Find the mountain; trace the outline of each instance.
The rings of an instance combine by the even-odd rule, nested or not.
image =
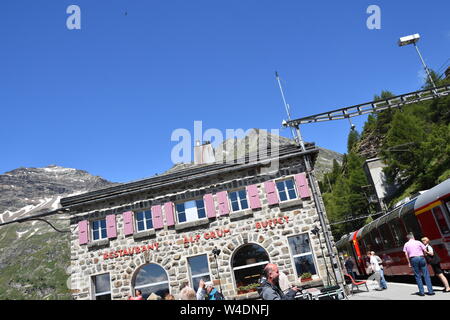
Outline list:
[[[256,128],[250,130],[246,136],[242,138],[231,138],[225,140],[214,149],[215,158],[218,163],[228,159],[238,159],[243,157],[249,153],[255,153],[258,149],[259,144],[263,146],[267,145],[273,147],[291,145],[296,143],[291,139],[273,134],[261,129],[254,129]],[[342,165],[343,159],[343,154],[323,148],[318,147],[319,153],[315,165],[315,175],[318,180],[322,180],[325,173],[332,171],[333,165],[333,161],[336,160],[340,166]],[[204,166],[207,164],[197,165],[192,162],[190,163],[178,163],[162,174],[171,173],[196,166]]]
[[[40,221],[27,222],[0,227],[0,299],[70,299],[70,294],[66,285],[67,277],[66,268],[70,265],[69,233],[57,233],[48,225]],[[52,165],[44,168],[19,168],[0,175],[0,221],[4,222],[39,213],[58,209],[60,199],[67,196],[86,192],[114,185],[116,185],[100,177],[92,175],[85,171]],[[60,230],[68,230],[67,216],[53,216],[46,219]]]
[[[235,157],[240,158],[242,157],[247,153],[257,152],[259,145],[265,146],[267,145],[273,148],[277,146],[283,146],[295,144],[295,142],[291,139],[273,134],[261,129],[251,129],[244,138],[227,139],[217,146],[215,150],[215,154],[216,160],[226,159],[232,151]],[[341,165],[343,160],[343,155],[337,152],[322,148],[319,147],[319,152],[315,166],[315,173],[318,180],[322,179],[325,172],[331,172],[333,165],[333,160],[335,160]]]

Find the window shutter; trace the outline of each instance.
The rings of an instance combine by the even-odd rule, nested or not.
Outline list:
[[[133,215],[134,215],[132,211],[128,211],[123,213],[123,218],[124,234],[125,236],[130,235],[132,235],[134,232]]]
[[[152,215],[152,219],[154,230],[163,228],[163,224],[162,207],[161,205],[154,205],[156,206],[152,206],[151,211]]]
[[[167,226],[172,226],[175,224],[174,215],[174,209],[173,202],[168,202],[164,204],[164,213],[165,211],[166,222]]]
[[[114,214],[110,215],[107,215],[106,218],[107,236],[109,238],[115,238],[117,237],[116,220],[116,215]]]
[[[227,191],[222,191],[216,194],[218,200],[219,208],[219,214],[221,215],[225,215],[229,213],[230,212],[228,200]]]
[[[216,212],[214,204],[213,195],[211,194],[205,194],[203,197],[204,202],[205,206],[206,213],[208,218],[213,218],[216,216]]]
[[[311,193],[309,188],[308,181],[305,173],[304,172],[296,175],[295,176],[295,181],[300,198],[304,198],[311,197]]]
[[[268,181],[264,182],[264,185],[268,202],[269,205],[273,205],[279,203],[278,196],[275,183],[274,181]]]
[[[255,184],[256,185],[251,185],[246,187],[246,190],[249,198],[250,206],[252,209],[256,209],[261,208],[261,203],[259,198],[258,189],[257,185]]]
[[[87,220],[83,220],[78,223],[79,241],[79,243],[80,245],[87,244],[89,239],[88,228],[88,224],[89,224]]]

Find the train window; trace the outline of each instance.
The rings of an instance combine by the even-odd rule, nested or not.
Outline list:
[[[414,213],[415,212],[411,212],[406,214],[402,217],[406,228],[407,229],[407,233],[411,233],[412,232],[416,240],[417,239],[421,239],[422,235],[422,233],[416,217]]]
[[[440,206],[433,208],[432,211],[440,230],[443,236],[447,236],[450,234],[450,230],[447,222],[442,210]]]
[[[406,234],[404,229],[399,219],[397,218],[393,220],[392,220],[389,226],[392,232],[392,234],[394,238],[395,247],[399,247],[399,246],[403,245],[404,242],[406,242]]]
[[[371,231],[371,236],[375,245],[374,251],[379,251],[383,250],[383,245],[381,237],[377,229],[375,229]]]
[[[383,244],[383,246],[385,250],[391,249],[393,246],[394,240],[387,224],[383,224],[379,229],[382,238]]]

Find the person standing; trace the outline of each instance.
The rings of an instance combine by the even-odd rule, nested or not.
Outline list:
[[[433,249],[429,243],[430,241],[427,237],[423,237],[421,240],[424,245],[425,245],[426,255],[425,257],[427,261],[431,266],[435,274],[440,280],[444,286],[445,287],[443,292],[450,292],[450,289],[449,284],[440,266],[440,259],[438,255]]]
[[[260,296],[263,300],[295,300],[295,295],[298,291],[297,287],[292,287],[285,295],[279,285],[279,273],[278,266],[269,262],[265,267],[263,272],[264,274],[264,279],[261,283],[261,287],[258,287],[258,292]]]
[[[128,297],[128,300],[144,300],[142,295],[142,291],[138,289],[136,289],[135,292],[135,297],[131,296]]]
[[[354,279],[356,279],[356,275],[354,271],[353,270],[354,264],[350,256],[346,255],[344,265],[348,274]]]
[[[426,251],[424,244],[419,241],[415,240],[414,235],[410,232],[407,236],[408,241],[405,244],[403,249],[406,258],[408,262],[408,266],[413,269],[415,279],[419,289],[419,296],[424,296],[424,289],[422,280],[422,276],[424,277],[425,281],[428,291],[427,295],[433,295],[435,294],[432,287],[430,276],[428,270],[426,261],[424,257]]]
[[[379,286],[381,290],[383,290],[387,289],[387,285],[386,281],[384,277],[384,269],[382,263],[382,259],[377,255],[376,255],[374,251],[370,251],[369,254],[370,263],[374,272],[377,272],[378,274],[377,278],[379,279]]]
[[[202,278],[199,283],[199,287],[196,294],[197,298],[197,300],[225,300],[224,296],[213,286],[213,282],[211,281],[205,282]]]

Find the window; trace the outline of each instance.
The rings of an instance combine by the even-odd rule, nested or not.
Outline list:
[[[293,259],[298,279],[303,274],[308,272],[315,276],[317,273],[312,252],[311,248],[310,241],[308,234],[303,234],[295,236],[288,238],[289,245]]]
[[[379,229],[382,239],[384,249],[387,250],[392,248],[393,246],[394,240],[390,232],[389,228],[387,224],[383,224]]]
[[[246,209],[248,209],[248,205],[245,188],[241,190],[233,192],[229,192],[229,197],[231,201],[232,212],[233,211],[238,211]]]
[[[187,258],[191,279],[192,288],[197,292],[199,285],[200,280],[202,279],[206,282],[211,280],[210,275],[208,263],[208,259],[206,254]]]
[[[256,244],[246,244],[237,250],[232,260],[232,266],[236,284],[238,291],[240,287],[247,286],[251,284],[257,284],[263,274],[263,270],[266,264],[269,263],[269,257],[266,251],[260,246]]]
[[[439,206],[432,209],[433,215],[434,216],[436,221],[443,236],[447,236],[450,235],[450,230],[447,222],[443,212],[440,206]]]
[[[136,212],[136,228],[138,232],[148,230],[153,228],[151,210],[145,210],[147,211],[142,211]]]
[[[92,238],[95,242],[95,240],[99,240],[107,238],[107,232],[106,223],[106,219],[101,219],[103,220],[97,220],[92,222]]]
[[[110,280],[110,276],[108,272],[105,274],[97,275],[92,277],[92,282],[94,290],[94,299],[97,300],[111,300]]]
[[[383,250],[381,238],[377,229],[373,229],[370,233],[372,247],[372,251],[379,252],[377,251]]]
[[[207,217],[206,216],[204,205],[204,201],[202,200],[192,200],[194,201],[190,201],[182,203],[176,205],[176,209],[179,223],[193,221],[203,218]]]
[[[134,289],[141,289],[143,298],[146,299],[153,293],[163,298],[169,291],[169,284],[167,275],[164,269],[160,266],[156,264],[148,264],[141,267],[138,271],[135,278],[134,285]]]
[[[295,190],[294,183],[293,179],[287,179],[289,180],[285,180],[277,182],[276,184],[280,201],[284,201],[291,200],[297,198],[297,195]]]
[[[402,217],[406,228],[408,233],[412,232],[414,235],[415,239],[419,239],[422,237],[422,233],[416,217],[414,211],[411,211]]]
[[[390,229],[392,233],[394,239],[395,247],[397,247],[402,246],[406,239],[406,233],[403,226],[398,218],[396,218],[389,223]]]

